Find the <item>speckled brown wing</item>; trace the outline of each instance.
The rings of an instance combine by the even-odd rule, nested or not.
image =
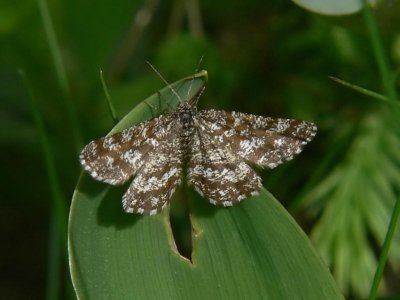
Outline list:
[[[205,110],[198,113],[196,117],[201,131],[207,133],[211,136],[216,147],[226,148],[232,153],[244,159],[262,167],[273,168],[286,161],[290,160],[295,156],[300,153],[306,144],[313,139],[316,134],[317,128],[313,123],[305,121],[265,117],[237,112],[229,112],[213,110]]]
[[[193,142],[188,163],[188,181],[200,195],[204,196],[209,202],[215,205],[231,206],[240,201],[253,195],[257,195],[261,187],[261,179],[249,165],[241,159],[237,157],[225,147],[215,145],[212,138],[208,133],[197,131],[193,138]]]
[[[138,171],[123,198],[123,207],[126,212],[133,213],[149,214],[152,215],[158,213],[167,205],[175,190],[181,182],[183,163],[183,152],[179,150],[180,139],[178,134],[172,134],[154,151],[150,154],[146,163]]]
[[[170,115],[166,114],[150,120],[146,121],[115,134],[98,139],[91,142],[85,146],[80,155],[80,161],[85,170],[89,172],[92,177],[96,179],[110,184],[117,185],[122,184],[131,178],[148,160],[149,154],[167,140],[172,131],[174,125]]]

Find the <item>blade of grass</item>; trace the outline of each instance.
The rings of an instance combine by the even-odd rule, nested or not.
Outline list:
[[[347,82],[343,80],[333,76],[329,76],[329,78],[336,82],[341,84],[354,90],[378,100],[386,102],[400,107],[400,103],[398,101],[394,101],[387,97],[378,93],[369,90],[351,83]]]
[[[395,88],[393,84],[393,76],[391,76],[390,68],[388,64],[378,28],[373,15],[371,5],[365,0],[363,0],[364,4],[363,14],[366,26],[368,30],[370,38],[375,57],[382,81],[385,93],[388,97],[390,99],[394,101],[397,100],[397,93]]]
[[[53,156],[49,141],[42,117],[38,107],[38,105],[31,86],[24,72],[20,69],[19,73],[27,89],[29,95],[28,96],[33,116],[37,129],[44,159],[49,187],[50,187],[51,199],[51,209],[50,236],[49,247],[48,270],[48,278],[46,292],[48,299],[54,299],[53,295],[59,295],[59,290],[58,288],[60,280],[60,268],[59,251],[63,251],[63,257],[67,259],[67,243],[67,205],[60,188],[59,180],[57,175]],[[55,230],[53,230],[53,223],[55,223]],[[60,243],[61,247],[55,244]]]
[[[71,128],[72,133],[75,147],[78,155],[83,145],[78,120],[76,115],[74,106],[71,99],[70,90],[68,82],[67,75],[64,64],[62,58],[61,52],[58,44],[54,28],[48,8],[47,4],[45,0],[37,0],[37,2],[43,23],[44,28],[52,59],[54,64],[57,77],[61,90],[63,97],[61,97],[64,103]]]
[[[21,69],[19,72],[28,91],[31,109],[37,129],[45,163],[46,171],[51,194],[51,200],[52,208],[57,218],[57,227],[58,227],[60,236],[65,244],[66,241],[67,233],[67,207],[66,202],[62,194],[55,166],[53,154],[50,145],[48,137],[41,114],[38,107],[37,101],[29,82],[24,72]]]
[[[100,70],[100,76],[102,85],[105,95],[109,111],[110,114],[113,120],[115,126],[118,123],[119,119],[116,113],[116,111],[112,103],[108,90],[103,74],[103,72],[104,71]]]
[[[384,89],[390,100],[395,101],[398,99],[396,89],[394,83],[393,78],[390,74],[390,70],[383,48],[378,28],[373,15],[370,5],[364,0],[364,7],[363,12],[364,18],[371,40],[372,46],[382,80]],[[382,278],[384,269],[388,256],[388,254],[393,237],[394,231],[396,227],[400,211],[400,196],[396,202],[394,207],[382,250],[379,260],[378,266],[376,271],[374,277],[370,292],[369,299],[371,300],[376,299],[377,294],[380,282]],[[397,110],[392,112],[397,114]]]
[[[383,245],[379,259],[378,265],[373,281],[369,297],[369,300],[373,300],[376,299],[380,281],[381,281],[390,248],[397,225],[400,213],[400,198],[399,196],[395,204],[389,225],[388,229]]]
[[[47,260],[47,267],[46,290],[46,299],[50,300],[53,299],[58,299],[60,294],[60,279],[61,261],[60,254],[62,250],[60,247],[60,243],[59,234],[57,226],[57,221],[53,213],[50,217],[49,228],[49,232]]]
[[[52,57],[55,68],[56,74],[62,91],[64,95],[69,94],[69,87],[67,77],[60,50],[58,45],[56,36],[54,28],[51,19],[47,4],[45,0],[37,0],[37,2],[43,23],[44,28],[46,36]]]

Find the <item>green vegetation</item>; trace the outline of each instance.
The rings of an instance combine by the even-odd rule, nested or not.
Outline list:
[[[399,4],[384,0],[373,10],[368,6],[362,10],[351,1],[338,11],[326,1],[295,1],[298,5],[286,1],[176,1],[172,3],[154,0],[132,1],[52,1],[5,0],[0,3],[0,136],[3,190],[0,203],[2,272],[0,276],[1,299],[76,299],[70,278],[69,261],[76,290],[81,299],[184,298],[214,298],[329,299],[362,298],[381,296],[399,296],[400,239],[397,220],[400,212],[400,142],[397,67],[400,63]],[[260,115],[310,120],[319,127],[318,135],[295,160],[271,171],[259,170],[265,187],[260,196],[251,198],[232,208],[218,209],[208,204],[190,189],[182,189],[174,201],[187,198],[192,224],[192,263],[179,256],[174,246],[167,210],[158,216],[140,217],[122,212],[120,199],[124,188],[109,187],[81,174],[78,155],[84,144],[117,128],[125,128],[160,112],[159,105],[166,105],[165,99],[176,101],[167,88],[159,92],[165,85],[147,65],[148,59],[170,83],[203,69],[208,71],[207,88],[199,102],[199,109],[212,108],[241,111]],[[177,223],[182,229],[182,244],[188,246],[187,222]],[[69,216],[69,248],[67,253],[67,221]],[[201,75],[197,84],[205,84],[205,76]],[[189,81],[181,81],[184,93]]]

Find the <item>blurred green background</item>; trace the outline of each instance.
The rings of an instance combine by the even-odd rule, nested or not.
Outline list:
[[[400,147],[398,106],[373,99],[331,80],[331,75],[380,93],[385,93],[373,50],[365,16],[362,12],[345,16],[326,16],[311,12],[289,1],[270,0],[233,1],[161,1],[155,0],[81,1],[3,0],[0,4],[0,136],[1,166],[0,235],[2,239],[0,250],[0,291],[2,299],[43,299],[55,289],[61,299],[72,298],[64,242],[55,229],[58,219],[66,225],[59,213],[67,212],[74,188],[81,170],[77,157],[84,144],[107,133],[113,125],[107,106],[99,75],[101,68],[119,117],[164,85],[144,61],[149,60],[170,83],[192,74],[198,69],[207,69],[209,76],[207,88],[199,103],[199,109],[212,108],[239,111],[268,116],[301,119],[315,122],[319,129],[317,137],[297,159],[272,171],[261,171],[264,186],[289,210],[306,231],[329,266],[342,291],[350,298],[367,297],[392,210],[400,189]],[[399,86],[397,74],[400,58],[400,4],[396,1],[382,1],[373,12],[379,27],[386,58],[392,69],[393,81]],[[380,294],[386,296],[400,295],[400,238],[397,230],[392,246]],[[43,121],[49,153],[43,146],[43,139],[34,116],[37,109]],[[24,70],[28,85],[17,71]]]

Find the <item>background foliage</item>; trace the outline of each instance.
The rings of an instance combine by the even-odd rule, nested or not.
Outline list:
[[[382,84],[363,13],[341,17],[328,17],[309,12],[290,2],[275,1],[126,1],[48,1],[48,5],[63,64],[53,55],[55,46],[44,2],[4,0],[0,4],[0,146],[2,154],[0,228],[2,238],[0,288],[5,299],[38,299],[56,294],[71,298],[68,271],[64,259],[65,240],[56,228],[66,226],[63,222],[80,170],[77,155],[83,144],[109,131],[113,123],[109,115],[99,77],[99,68],[103,69],[118,115],[122,115],[140,101],[164,85],[144,62],[150,60],[170,82],[193,73],[203,55],[202,67],[210,73],[206,92],[199,104],[200,108],[214,108],[315,121],[319,128],[319,135],[298,159],[271,172],[262,171],[264,186],[289,209],[308,233],[332,271],[345,295],[360,297],[367,296],[395,200],[399,198],[400,174],[400,146],[398,126],[399,115],[396,106],[376,101],[332,81],[327,76],[335,76],[383,94]],[[399,4],[394,1],[382,1],[374,12],[382,34],[384,50],[394,71],[400,63]],[[400,242],[397,234],[392,246],[381,295],[399,295],[398,287]],[[25,71],[29,89],[16,70],[21,68]],[[29,90],[38,102],[30,106]],[[40,132],[40,115],[47,135]]]

